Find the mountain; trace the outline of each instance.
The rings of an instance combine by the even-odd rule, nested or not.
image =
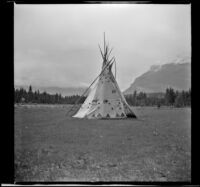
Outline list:
[[[32,89],[33,91],[38,90],[41,92],[44,92],[45,91],[50,94],[55,94],[57,93],[62,95],[63,96],[78,95],[82,95],[87,88],[88,87],[48,87],[36,86],[32,86]],[[25,85],[15,85],[15,89],[17,89],[24,88],[24,89],[28,90],[29,86]]]
[[[131,94],[136,90],[139,92],[142,91],[148,93],[161,92],[165,92],[167,87],[171,87],[175,89],[176,90],[187,90],[192,87],[191,86],[191,63],[183,61],[184,60],[180,61],[183,62],[181,64],[179,59],[178,63],[170,63],[162,65],[153,65],[148,71],[137,78],[135,80],[130,86],[127,90],[124,91],[124,95]]]

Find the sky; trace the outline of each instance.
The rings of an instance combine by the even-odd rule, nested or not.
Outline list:
[[[16,85],[50,86],[65,87],[76,87],[89,86],[92,81],[97,77],[101,70],[102,60],[98,45],[103,46],[103,33],[105,32],[106,36],[106,40],[113,49],[111,56],[115,56],[116,60],[117,75],[116,79],[122,91],[129,87],[135,78],[146,72],[152,65],[164,64],[169,62],[173,59],[191,57],[191,8],[190,4],[181,5],[135,4],[95,4],[35,5],[15,4],[14,9],[14,80]]]

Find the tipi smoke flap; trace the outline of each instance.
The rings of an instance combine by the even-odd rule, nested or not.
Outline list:
[[[104,48],[103,52],[100,46],[99,47],[103,61],[102,68],[102,70],[99,76],[98,76],[85,101],[82,105],[78,111],[73,117],[80,118],[96,119],[97,118],[125,118],[129,117],[136,118],[136,116],[129,106],[120,90],[115,78],[111,70],[112,66],[115,61],[115,57],[109,58],[109,57],[111,53],[112,49],[110,50],[108,45],[106,44],[105,39],[105,32],[104,35]]]

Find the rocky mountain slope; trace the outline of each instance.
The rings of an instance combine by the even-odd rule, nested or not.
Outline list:
[[[185,63],[170,63],[162,65],[157,65],[151,66],[151,68],[146,72],[137,78],[135,80],[130,86],[127,90],[124,91],[124,94],[132,94],[135,90],[140,91],[147,92],[145,93],[161,92],[165,92],[165,91],[167,87],[171,87],[175,89],[176,90],[187,90],[192,87],[191,86],[191,63],[187,62],[183,62]]]

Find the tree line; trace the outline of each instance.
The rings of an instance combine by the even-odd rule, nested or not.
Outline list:
[[[24,88],[16,89],[15,88],[14,95],[14,99],[15,103],[35,103],[52,104],[73,104],[77,101],[79,101],[79,103],[83,103],[86,97],[80,97],[79,95],[67,96],[62,96],[62,95],[57,93],[55,94],[50,94],[44,91],[45,92],[40,92],[39,90],[35,91],[32,90],[32,86],[29,86],[29,88],[27,92]]]
[[[156,93],[152,94],[148,94],[144,92],[140,92],[134,91],[133,94],[125,95],[125,97],[129,105],[134,106],[170,106],[180,107],[191,106],[191,88],[187,91],[176,91],[172,88],[167,88],[165,93],[157,94]],[[85,96],[82,97],[78,95],[66,96],[61,96],[63,95],[57,93],[55,94],[50,94],[44,91],[45,92],[40,92],[39,90],[35,91],[32,90],[32,86],[29,86],[29,88],[27,92],[24,88],[16,89],[14,91],[14,99],[15,103],[33,103],[54,104],[75,104],[75,102],[79,102],[77,103],[80,104],[84,102],[86,98]]]
[[[136,91],[135,90],[133,94],[126,95],[125,97],[129,105],[136,106],[157,106],[159,107],[163,105],[164,106],[169,106],[180,107],[191,106],[191,89],[190,89],[187,91],[176,91],[172,88],[167,88],[165,93],[161,94],[147,94],[143,92],[136,93],[138,92]]]

